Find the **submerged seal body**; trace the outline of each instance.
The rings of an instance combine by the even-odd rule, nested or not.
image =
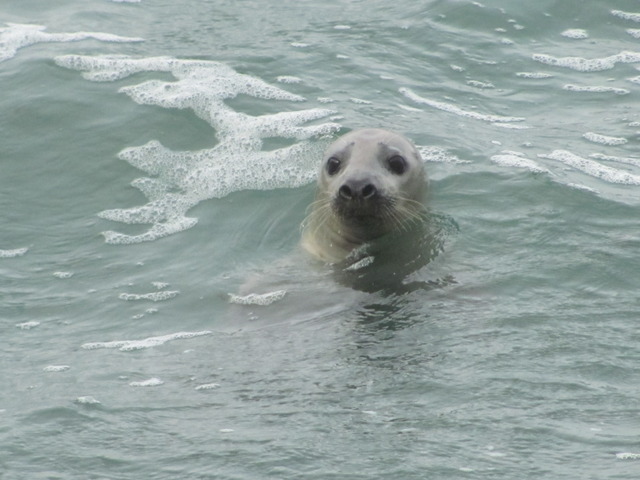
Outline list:
[[[402,135],[381,129],[364,129],[351,132],[339,138],[326,149],[318,179],[317,193],[309,214],[303,225],[302,247],[313,256],[328,263],[337,264],[343,261],[358,247],[386,236],[393,232],[401,232],[422,220],[424,211],[423,202],[427,187],[427,178],[422,159],[413,144]]]

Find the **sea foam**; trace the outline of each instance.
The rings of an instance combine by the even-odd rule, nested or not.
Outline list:
[[[633,174],[616,168],[604,165],[594,160],[581,157],[565,150],[556,150],[548,154],[538,154],[539,157],[553,160],[561,162],[584,173],[593,177],[598,178],[609,183],[631,185],[640,185],[640,175]]]
[[[7,23],[5,27],[0,27],[0,62],[7,60],[15,56],[19,49],[28,46],[39,43],[48,42],[71,42],[92,39],[105,42],[139,42],[144,40],[142,38],[134,37],[124,37],[107,33],[97,32],[50,33],[45,32],[46,26],[30,24]]]
[[[640,52],[623,51],[617,54],[602,58],[588,59],[581,57],[556,57],[545,54],[535,54],[531,57],[537,61],[544,64],[572,69],[577,71],[586,72],[603,71],[613,69],[617,63],[636,63],[640,62]]]
[[[212,334],[214,332],[208,331],[199,331],[197,332],[180,332],[161,336],[151,337],[141,340],[130,340],[103,342],[92,342],[83,344],[81,348],[90,350],[95,349],[118,349],[121,351],[130,351],[150,348],[162,345],[170,341],[181,339],[188,339]]]
[[[329,141],[311,140],[324,137],[338,130],[341,125],[331,122],[314,125],[303,125],[336,114],[331,110],[314,108],[254,116],[236,111],[224,102],[241,94],[274,101],[303,102],[305,98],[269,84],[260,79],[239,73],[225,64],[209,61],[181,60],[169,57],[135,58],[116,56],[101,56],[95,57],[68,55],[55,58],[58,65],[83,72],[83,77],[93,81],[112,81],[122,79],[139,72],[169,72],[175,77],[175,81],[149,80],[139,84],[119,89],[138,104],[155,105],[165,108],[191,109],[214,129],[218,142],[213,148],[195,151],[175,152],[165,147],[155,139],[142,146],[125,148],[118,156],[151,176],[137,179],[133,183],[149,200],[146,205],[134,208],[105,210],[98,215],[109,220],[130,224],[152,224],[143,234],[130,235],[112,231],[103,232],[107,243],[138,243],[152,240],[191,228],[198,222],[196,218],[185,216],[188,211],[203,200],[223,197],[235,191],[297,187],[314,181],[318,160]],[[287,138],[290,145],[270,151],[262,151],[263,140],[272,137]]]
[[[513,152],[505,151],[500,154],[491,157],[491,161],[499,165],[507,167],[512,167],[524,169],[536,173],[551,173],[547,168],[542,167],[535,161],[527,158],[522,154],[518,152]]]
[[[257,305],[264,306],[269,305],[282,299],[286,294],[286,290],[279,290],[263,294],[249,294],[244,296],[240,296],[235,294],[229,294],[229,302],[242,305]]]
[[[28,247],[24,247],[24,248],[5,250],[0,249],[0,258],[12,258],[22,256],[27,253],[29,249]]]
[[[425,105],[463,117],[493,123],[497,123],[501,124],[513,122],[523,122],[525,119],[521,117],[501,116],[499,115],[485,114],[473,111],[465,110],[455,105],[440,101],[428,99],[418,95],[408,88],[403,87],[399,89],[400,93],[415,103]]]

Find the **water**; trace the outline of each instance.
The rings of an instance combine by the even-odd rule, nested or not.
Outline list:
[[[208,478],[429,479],[467,478],[634,479],[640,475],[640,359],[638,334],[640,161],[639,155],[640,7],[636,1],[530,2],[483,1],[367,2],[141,2],[6,0],[0,8],[0,162],[0,334],[0,479]],[[320,153],[335,134],[362,126],[400,130],[421,148],[431,180],[430,207],[459,227],[447,237],[442,255],[413,275],[418,280],[454,279],[439,288],[397,294],[361,292],[340,284],[327,269],[312,267],[295,253]],[[229,301],[249,286],[254,294],[273,293],[271,305],[238,305]]]

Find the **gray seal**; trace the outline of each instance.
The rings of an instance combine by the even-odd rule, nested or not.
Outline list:
[[[350,257],[353,251],[366,244],[394,232],[402,232],[424,218],[424,200],[428,182],[422,159],[414,145],[402,135],[381,129],[361,129],[345,134],[329,146],[324,155],[318,178],[316,198],[304,223],[301,243],[304,249],[314,257],[328,263],[337,264]]]

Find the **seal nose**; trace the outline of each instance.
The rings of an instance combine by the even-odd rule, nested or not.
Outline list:
[[[340,197],[346,200],[352,200],[361,199],[366,200],[375,196],[378,192],[377,188],[370,181],[358,181],[350,180],[346,182],[339,188],[338,193]]]

